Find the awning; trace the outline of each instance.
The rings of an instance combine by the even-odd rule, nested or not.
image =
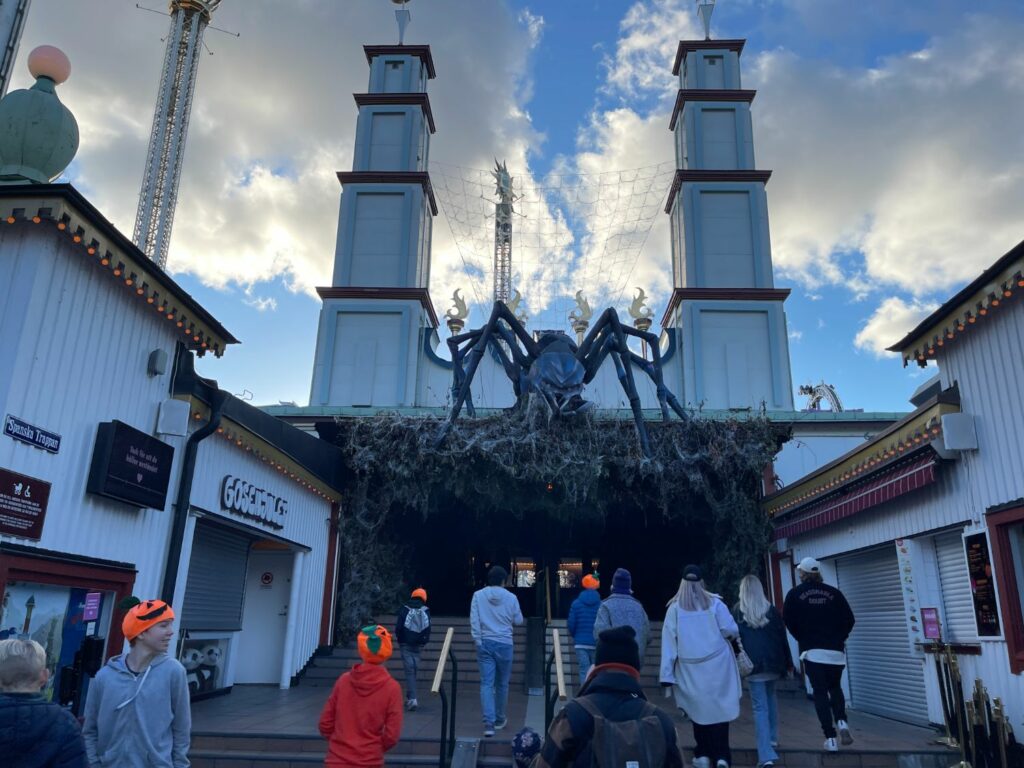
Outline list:
[[[809,505],[800,515],[799,519],[784,523],[774,530],[773,540],[794,536],[828,525],[933,483],[938,479],[936,470],[937,456],[929,450],[926,455],[887,470],[864,483],[831,497]]]

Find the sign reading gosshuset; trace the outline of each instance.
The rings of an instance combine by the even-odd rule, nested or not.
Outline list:
[[[41,538],[50,489],[50,483],[36,478],[20,474],[4,469],[0,469],[0,533],[36,540]]]
[[[100,423],[87,488],[90,492],[140,507],[164,509],[174,452],[174,448],[160,440],[119,421]]]
[[[288,511],[288,501],[232,475],[226,475],[222,481],[221,500],[222,509],[256,520],[276,529],[283,529],[283,519]]]

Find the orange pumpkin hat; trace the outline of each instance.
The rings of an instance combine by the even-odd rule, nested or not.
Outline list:
[[[600,586],[600,582],[596,572],[594,573],[585,575],[582,580],[582,586],[586,589],[597,590]]]
[[[161,600],[149,600],[140,602],[132,607],[125,616],[122,622],[122,629],[124,637],[130,641],[136,638],[140,634],[159,623],[176,618],[170,605]]]
[[[364,662],[372,664],[381,664],[391,657],[393,648],[391,634],[383,627],[379,625],[368,625],[359,632],[357,644],[359,653]]]

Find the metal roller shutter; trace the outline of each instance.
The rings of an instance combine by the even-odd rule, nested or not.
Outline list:
[[[892,545],[860,555],[839,559],[837,565],[839,586],[850,604],[857,622],[847,644],[848,670],[852,708],[879,715],[917,724],[928,724],[928,715],[922,662],[911,655],[895,547]]]
[[[187,580],[181,624],[183,629],[202,630],[241,631],[248,556],[251,539],[232,530],[202,521],[197,521]]]
[[[945,622],[943,629],[943,639],[953,642],[978,642],[973,601],[961,529],[955,531],[937,535],[933,538],[935,549],[942,593]]]

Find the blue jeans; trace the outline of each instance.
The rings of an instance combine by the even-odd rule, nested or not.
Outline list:
[[[585,647],[575,646],[575,650],[581,686],[585,681],[590,670],[594,662],[595,648],[591,647]]]
[[[484,640],[477,646],[478,660],[481,680],[480,685],[481,706],[484,726],[492,726],[506,719],[506,708],[513,655],[513,646],[491,640]]]
[[[406,700],[417,700],[416,682],[422,647],[418,646],[401,645],[400,650],[401,658],[403,663],[406,686]]]
[[[778,742],[777,705],[775,686],[776,680],[748,681],[750,695],[752,706],[759,765],[764,762],[777,760],[778,756],[771,742]]]

